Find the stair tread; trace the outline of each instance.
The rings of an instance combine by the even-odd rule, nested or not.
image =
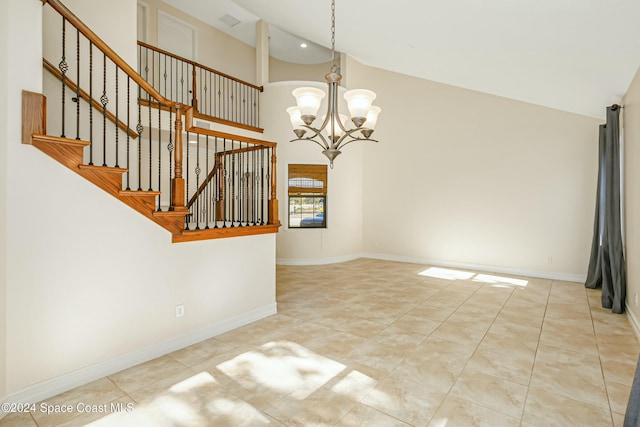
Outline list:
[[[123,196],[134,196],[132,197],[138,196],[142,197],[143,196],[157,196],[161,194],[162,193],[158,191],[138,190],[122,190],[118,193]]]
[[[182,216],[183,217],[189,214],[189,213],[188,209],[184,211],[155,211],[153,212],[153,216],[159,216],[174,217],[178,217]]]
[[[231,227],[221,228],[223,227],[194,230],[184,230],[179,233],[174,233],[172,237],[172,242],[175,243],[222,238],[234,237],[261,234],[277,233],[281,224],[267,224],[265,225],[242,227]]]
[[[81,164],[77,166],[79,169],[90,170],[101,171],[117,173],[125,173],[129,170],[127,168],[113,167],[106,166],[90,165]]]
[[[91,143],[87,141],[72,139],[64,137],[59,137],[39,134],[32,135],[32,140],[51,142],[59,144],[84,147],[90,145]]]

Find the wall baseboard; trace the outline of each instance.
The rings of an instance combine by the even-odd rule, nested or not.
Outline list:
[[[311,265],[322,265],[333,264],[355,260],[356,259],[365,257],[364,254],[358,253],[353,254],[335,257],[322,258],[292,259],[280,258],[276,259],[276,264],[279,265],[300,266]]]
[[[516,275],[540,278],[584,283],[586,280],[586,275],[581,275],[568,273],[522,269],[469,263],[453,262],[439,260],[429,259],[414,258],[374,253],[364,253],[363,256],[369,258],[394,261],[415,263],[441,267],[456,268],[460,268],[468,270]]]
[[[638,339],[640,342],[640,324],[637,319],[633,313],[629,308],[628,304],[626,304],[625,311],[629,320],[630,323],[635,332]]]
[[[541,271],[501,267],[467,263],[453,262],[439,260],[409,257],[376,253],[357,253],[353,254],[336,257],[309,259],[277,259],[275,264],[282,265],[321,265],[337,263],[349,261],[361,258],[367,258],[391,261],[412,263],[438,267],[459,268],[469,270],[515,275],[583,283],[586,281],[586,275],[582,275],[558,272]]]
[[[277,313],[277,306],[275,302],[234,317],[226,319],[191,333],[163,342],[150,346],[98,363],[40,382],[0,399],[0,403],[35,403],[80,386],[131,367],[197,343],[251,323]],[[7,414],[0,411],[0,420]]]

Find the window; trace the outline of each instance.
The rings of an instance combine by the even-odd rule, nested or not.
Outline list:
[[[326,205],[327,183],[327,165],[312,165],[290,164],[288,170],[289,221],[289,228],[326,228]]]

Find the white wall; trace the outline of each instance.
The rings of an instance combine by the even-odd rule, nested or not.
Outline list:
[[[6,240],[7,192],[7,143],[0,143],[0,270],[0,398],[5,395],[6,391],[6,289],[7,284],[6,267]],[[10,3],[5,1],[0,3],[0,136],[0,141],[8,141],[10,134],[7,124],[7,116],[10,109],[8,96],[9,52],[9,45],[8,41],[11,33],[9,23]]]
[[[6,148],[7,182],[2,188],[6,190],[6,244],[2,254],[6,268],[6,345],[0,339],[0,348],[6,356],[6,387],[1,388],[0,396],[43,397],[43,392],[56,393],[114,369],[122,369],[125,362],[138,362],[180,343],[217,333],[275,311],[275,235],[265,235],[172,245],[169,233],[32,147],[20,144],[21,114],[19,108],[22,88],[41,92],[41,37],[37,24],[42,8],[42,3],[10,0],[9,52],[12,58],[9,69],[6,116],[7,129]],[[130,30],[129,41],[135,47],[135,0],[123,0],[102,9],[98,0],[76,1],[78,10],[68,1],[69,7],[80,17],[93,7],[94,14],[86,18],[103,21],[101,29],[117,33],[114,44]],[[122,25],[120,11],[131,9],[132,25]],[[185,317],[175,319],[176,304],[185,304]],[[107,41],[108,34],[99,34]]]
[[[376,102],[383,110],[374,136],[380,140],[379,144],[364,147],[364,230],[363,251],[372,256],[473,266],[498,271],[509,271],[579,280],[585,276],[591,240],[596,183],[598,120],[371,68],[349,59],[349,87],[366,87],[377,92]]]
[[[278,194],[280,206],[280,220],[283,225],[277,237],[277,263],[288,264],[325,263],[354,258],[360,255],[362,238],[362,147],[355,143],[348,146],[334,162],[334,169],[328,169],[327,222],[327,229],[288,229],[287,164],[329,164],[320,147],[311,142],[288,142],[294,138],[286,108],[295,104],[295,99],[291,94],[292,90],[301,86],[316,86],[326,90],[326,83],[308,82],[280,82],[267,85],[261,99],[262,119],[266,125],[264,139],[278,141],[277,153],[278,159]],[[323,103],[319,111],[326,110]]]
[[[137,57],[137,48],[135,42],[137,38],[137,8],[135,0],[114,0],[107,2],[96,0],[65,0],[63,4],[114,50],[126,61],[135,68]],[[75,46],[68,46],[67,55],[75,55]],[[68,25],[67,31],[76,31]],[[131,40],[135,41],[132,46]],[[56,17],[60,19],[56,12]]]
[[[166,231],[34,149],[23,147],[27,152],[17,160],[38,168],[42,173],[25,172],[18,176],[24,183],[23,188],[35,202],[29,203],[24,192],[15,191],[8,203],[22,214],[10,221],[9,240],[9,332],[8,336],[9,390],[14,391],[44,380],[152,346],[215,325],[235,316],[275,305],[275,239],[272,235],[208,241],[173,245]],[[176,304],[184,304],[186,313],[182,319],[175,319]],[[43,221],[40,206],[58,206]],[[67,208],[60,208],[60,200],[66,200]]]
[[[4,190],[3,205],[7,210],[2,222],[5,230],[2,255],[4,267],[5,283],[3,313],[6,331],[4,338],[3,358],[5,371],[3,377],[3,396],[11,392],[10,376],[13,371],[10,354],[13,320],[10,312],[18,307],[20,302],[12,299],[13,290],[21,284],[12,281],[11,271],[14,267],[11,257],[13,248],[12,239],[16,239],[15,232],[13,236],[11,228],[19,225],[14,220],[20,208],[18,205],[12,206],[13,195],[22,188],[15,176],[20,173],[20,166],[16,164],[14,155],[21,140],[21,90],[41,91],[41,36],[38,26],[32,24],[40,21],[42,6],[39,2],[26,2],[19,0],[11,0],[5,3],[7,15],[6,37],[6,51],[9,61],[3,62],[6,72],[6,78],[3,82],[5,94],[2,98],[4,107],[2,111],[4,120],[2,144],[6,162],[6,174],[4,178]]]
[[[310,81],[320,81],[324,82],[324,76],[331,70],[331,61],[318,64],[297,64],[279,60],[273,57],[269,57],[269,74],[270,82],[291,81],[309,80]]]
[[[640,160],[640,70],[633,80],[625,96],[623,113],[625,154],[624,167],[625,174],[624,179],[625,186],[624,201],[625,206],[626,230],[625,240],[626,244],[627,282],[627,308],[637,328],[640,326],[640,307],[635,304],[635,295],[640,295],[640,172],[639,168]]]

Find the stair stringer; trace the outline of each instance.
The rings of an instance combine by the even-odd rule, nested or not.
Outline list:
[[[122,190],[122,174],[127,172],[127,168],[120,168],[90,165],[83,164],[83,148],[91,144],[86,141],[36,134],[31,136],[31,145],[32,145],[97,186],[175,235],[180,235],[184,230],[184,217],[189,212],[156,212],[155,207],[155,201],[160,192],[152,191],[128,191]]]

